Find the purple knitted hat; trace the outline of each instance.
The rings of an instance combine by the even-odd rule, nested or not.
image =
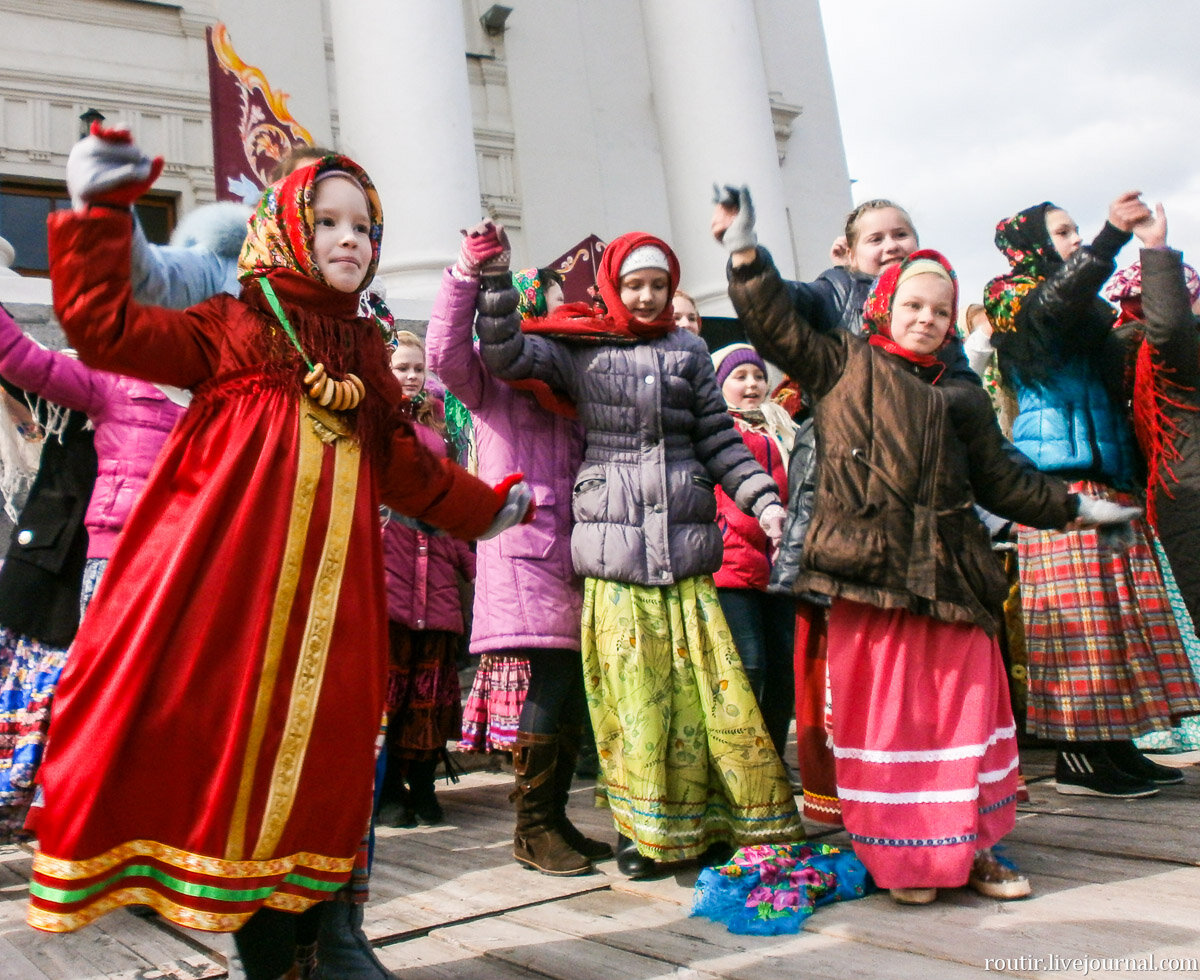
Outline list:
[[[724,382],[730,373],[739,365],[750,363],[757,365],[762,372],[766,374],[766,365],[763,359],[751,345],[743,343],[735,343],[722,348],[715,352],[712,356],[718,386],[723,386]]]

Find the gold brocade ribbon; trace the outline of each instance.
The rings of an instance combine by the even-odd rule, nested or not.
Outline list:
[[[285,636],[300,581],[301,568],[326,445],[332,443],[335,452],[331,510],[295,671],[290,681],[289,707],[282,738],[272,765],[272,777],[263,819],[253,849],[253,857],[259,860],[274,854],[294,805],[331,642],[335,612],[343,580],[352,524],[360,463],[360,449],[341,419],[306,398],[299,413],[298,469],[283,559],[272,607],[268,639],[225,854],[226,860],[244,859],[247,848],[247,821],[270,711],[279,683]]]

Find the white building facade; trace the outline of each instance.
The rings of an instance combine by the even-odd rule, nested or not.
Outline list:
[[[80,132],[80,115],[90,108],[129,124],[139,145],[167,161],[155,190],[181,213],[214,197],[205,28],[222,21],[240,58],[262,70],[273,87],[289,94],[288,110],[315,140],[352,155],[371,173],[380,190],[386,219],[381,271],[393,309],[401,318],[426,319],[441,271],[456,255],[459,230],[490,214],[510,228],[516,266],[544,265],[591,233],[606,240],[636,228],[671,241],[680,257],[684,284],[706,313],[727,313],[723,254],[708,234],[713,181],[747,183],[754,191],[761,236],[785,274],[809,279],[821,270],[852,200],[817,0],[509,0],[258,0],[0,0],[0,190],[61,186],[67,154]],[[0,298],[32,303],[49,291],[41,280],[0,275]],[[31,219],[24,200],[0,213],[9,225]],[[22,229],[0,225],[0,236],[23,240]]]

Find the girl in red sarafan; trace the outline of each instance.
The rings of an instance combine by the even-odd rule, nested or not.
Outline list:
[[[514,477],[495,490],[423,448],[399,410],[404,396],[388,369],[383,337],[374,321],[358,317],[359,291],[371,280],[378,261],[383,216],[368,174],[346,157],[328,156],[267,189],[252,218],[240,261],[241,299],[222,294],[181,312],[136,305],[129,294],[130,202],[145,185],[91,209],[52,215],[49,239],[56,314],[83,359],[95,367],[191,389],[195,397],[160,457],[91,606],[58,689],[44,769],[29,922],[45,931],[73,931],[116,907],[140,903],[189,928],[237,932],[238,948],[251,978],[283,975],[313,923],[307,912],[346,883],[371,810],[375,739],[383,707],[388,643],[378,512],[379,502],[466,539],[496,531],[525,513],[527,493]]]

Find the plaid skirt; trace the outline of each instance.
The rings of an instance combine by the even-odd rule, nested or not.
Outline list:
[[[1183,717],[1200,713],[1200,695],[1144,524],[1133,522],[1134,544],[1119,554],[1101,548],[1097,530],[1058,532],[1020,528],[1018,542],[1021,594],[1029,672],[1028,730],[1040,738],[1067,741],[1123,740],[1170,728]],[[1076,483],[1070,488],[1130,504],[1130,498],[1090,483]]]
[[[463,720],[458,751],[512,751],[530,680],[530,665],[528,659],[485,652],[481,657],[463,713]]]

